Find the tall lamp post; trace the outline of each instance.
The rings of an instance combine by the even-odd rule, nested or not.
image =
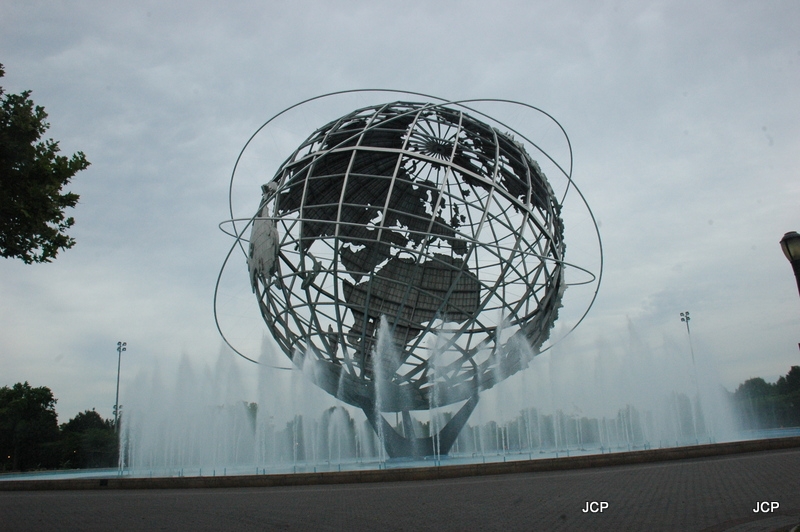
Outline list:
[[[780,244],[785,255],[792,265],[798,287],[798,291],[800,294],[800,234],[794,230],[786,233],[781,240]]]
[[[696,441],[699,444],[698,430],[697,425],[697,417],[702,413],[702,409],[699,389],[699,385],[694,352],[692,343],[689,323],[691,318],[689,311],[680,312],[681,320],[686,326],[693,366],[694,379],[696,390],[696,394],[697,410],[693,416]]]
[[[118,360],[118,370],[116,388],[116,396],[114,408],[114,418],[115,432],[118,432],[119,428],[118,422],[119,410],[119,386],[120,378],[121,356],[122,352],[126,351],[126,342],[117,342]]]
[[[687,330],[687,334],[689,338],[690,350],[692,358],[693,366],[696,374],[695,356],[694,355],[693,346],[691,340],[690,328],[689,324],[690,318],[691,320],[689,311],[685,311],[680,313],[682,323],[685,322]]]

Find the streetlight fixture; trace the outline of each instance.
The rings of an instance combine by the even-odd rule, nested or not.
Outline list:
[[[114,417],[115,433],[119,431],[118,419],[119,415],[119,386],[120,378],[121,356],[122,352],[126,351],[127,342],[117,342],[118,360],[118,369],[116,389],[116,396],[114,408]]]
[[[798,287],[798,291],[800,294],[800,234],[794,230],[786,233],[781,240],[780,244],[785,255],[790,262],[792,266]]]

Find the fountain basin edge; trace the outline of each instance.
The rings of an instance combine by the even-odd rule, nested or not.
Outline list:
[[[161,489],[273,487],[436,480],[477,476],[528,473],[606,467],[719,456],[796,448],[800,447],[800,436],[740,441],[679,447],[542,459],[390,469],[251,475],[138,478],[121,476],[96,478],[13,480],[0,480],[0,491],[75,490],[119,489]]]

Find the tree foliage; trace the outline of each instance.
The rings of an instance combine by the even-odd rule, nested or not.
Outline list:
[[[748,379],[737,388],[733,396],[744,429],[763,429],[796,426],[800,426],[800,366],[792,366],[786,376],[780,377],[776,383],[772,384],[761,378]]]
[[[61,436],[62,458],[61,467],[73,468],[112,467],[116,465],[118,460],[118,441],[112,420],[105,420],[94,410],[88,410],[77,415],[66,423],[61,425]]]
[[[61,249],[71,248],[76,241],[65,233],[74,223],[74,218],[65,216],[64,210],[77,204],[79,196],[71,192],[61,193],[77,172],[88,167],[89,163],[81,151],[69,157],[58,155],[60,145],[52,139],[40,140],[50,126],[46,121],[47,115],[43,107],[35,105],[30,99],[30,91],[6,95],[0,86],[0,255],[7,258],[19,258],[26,263],[51,261]],[[0,78],[5,74],[0,63]]]
[[[787,375],[779,378],[776,384],[777,391],[779,395],[793,396],[800,399],[797,394],[800,394],[800,366],[793,366]]]
[[[32,388],[29,382],[15,384],[12,388],[6,386],[0,389],[0,470],[24,470],[57,467],[59,460],[59,451],[56,446],[59,439],[59,433],[55,408],[56,401],[51,390],[46,387]]]
[[[118,441],[113,422],[104,419],[94,410],[80,413],[59,428],[55,409],[56,399],[48,387],[33,387],[26,382],[0,388],[0,471],[23,471],[39,469],[106,467],[114,467],[118,460]]]

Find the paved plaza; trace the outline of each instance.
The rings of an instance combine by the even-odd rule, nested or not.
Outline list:
[[[270,530],[414,530],[543,530],[786,531],[800,524],[800,448],[713,457],[587,469],[421,481],[254,488],[0,491],[0,530],[138,530],[214,530],[237,531]]]

